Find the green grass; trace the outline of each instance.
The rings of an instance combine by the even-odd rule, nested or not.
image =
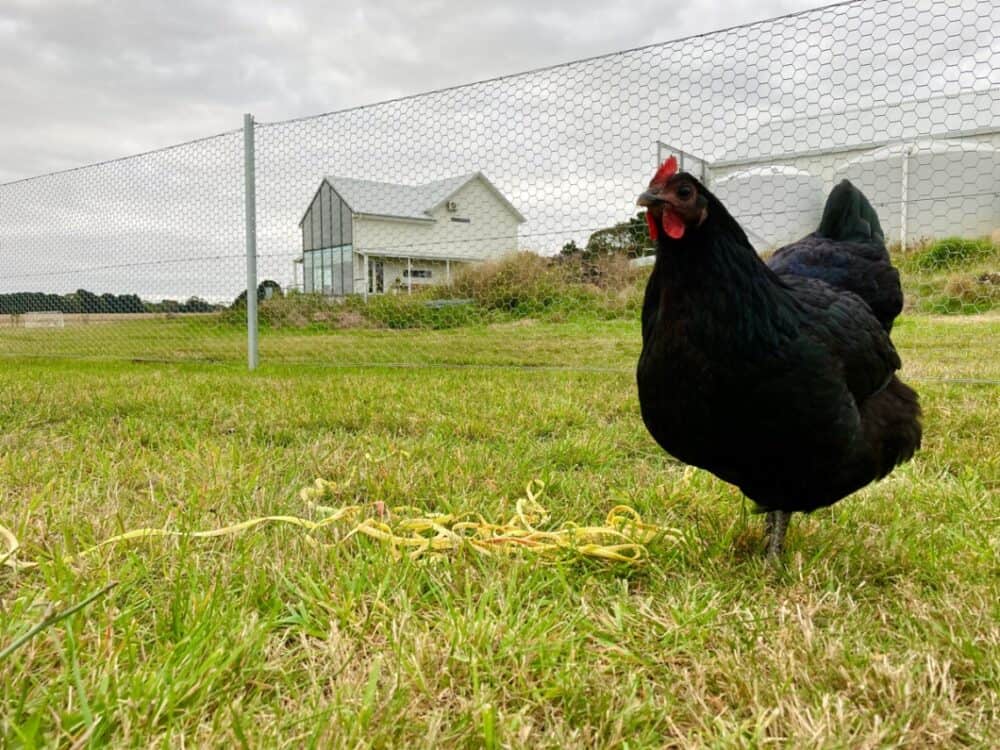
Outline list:
[[[560,323],[527,318],[508,322],[439,330],[393,330],[348,328],[336,330],[276,329],[261,331],[260,352],[263,363],[296,363],[339,366],[420,365],[451,366],[511,366],[632,371],[640,348],[639,321],[578,318]],[[162,321],[143,321],[55,330],[0,329],[0,357],[73,359],[240,363],[246,359],[246,333],[226,326],[207,325],[204,319],[181,319]],[[904,316],[897,323],[892,336],[904,360],[904,373],[928,377],[1000,379],[1000,358],[993,356],[1000,331],[1000,317],[992,313],[978,316]]]
[[[259,312],[261,355],[266,362],[307,362],[342,365],[478,364],[631,369],[637,355],[639,312],[648,268],[636,270],[623,256],[555,261],[529,253],[519,253],[466,269],[449,285],[415,290],[414,294],[383,294],[365,301],[355,296],[339,303],[320,296],[295,293],[262,301]],[[246,358],[245,309],[237,307],[214,315],[179,316],[164,320],[132,320],[75,325],[62,329],[11,328],[6,319],[0,321],[0,356],[235,362]],[[904,253],[893,249],[894,261],[900,269],[909,313],[959,317],[1000,311],[1000,248],[989,239],[952,238],[915,246]],[[443,299],[463,304],[438,305]]]
[[[1000,309],[1000,246],[990,238],[972,239],[953,237],[918,245],[904,253],[894,250],[893,257],[902,277],[907,307],[911,311],[943,315],[965,315],[982,313]]]
[[[531,323],[433,332],[274,332],[263,340],[265,368],[251,376],[235,364],[160,364],[0,358],[0,521],[17,535],[41,569],[0,575],[0,650],[38,624],[118,582],[80,611],[45,628],[0,663],[0,746],[255,747],[991,747],[1000,739],[1000,533],[1000,390],[997,385],[942,382],[938,378],[998,377],[1000,320],[906,317],[894,334],[925,408],[926,444],[913,463],[831,509],[792,521],[784,570],[771,570],[762,559],[762,521],[732,487],[671,461],[651,442],[640,421],[631,374],[639,330],[628,322]],[[72,566],[58,559],[124,530],[148,525],[200,530],[267,513],[304,513],[297,491],[318,476],[340,481],[341,501],[416,505],[439,510],[475,510],[500,520],[533,477],[545,480],[553,521],[599,522],[616,503],[629,503],[655,523],[686,529],[686,541],[652,544],[650,564],[635,570],[581,560],[545,565],[530,557],[494,558],[467,552],[439,562],[413,563],[366,539],[318,549],[292,528],[272,528],[218,540],[141,542],[119,546]],[[175,344],[239,355],[240,338],[227,334],[194,341],[179,320],[174,339],[108,337],[104,356],[170,355]],[[389,363],[407,360],[454,364],[575,366],[582,369],[334,367],[301,364]]]

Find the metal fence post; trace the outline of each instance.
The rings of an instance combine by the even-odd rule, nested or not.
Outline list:
[[[254,119],[253,114],[244,114],[244,130],[245,182],[247,282],[246,309],[247,315],[248,350],[248,370],[255,370],[259,362],[258,339],[257,284],[256,207]]]
[[[909,189],[910,158],[915,149],[914,144],[911,144],[903,151],[902,160],[901,192],[900,207],[900,245],[902,253],[907,250],[908,238],[908,211]]]

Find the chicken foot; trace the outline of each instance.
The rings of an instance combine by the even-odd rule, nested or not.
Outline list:
[[[782,551],[788,525],[792,512],[778,510],[767,512],[766,517],[767,555],[770,560],[777,560],[780,556]]]

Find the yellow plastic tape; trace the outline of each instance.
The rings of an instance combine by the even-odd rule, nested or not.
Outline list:
[[[611,509],[603,526],[581,526],[568,522],[553,530],[540,529],[549,519],[549,512],[537,501],[544,490],[542,481],[534,480],[527,485],[525,497],[517,500],[513,516],[505,523],[495,524],[474,513],[452,514],[425,512],[408,505],[389,509],[382,504],[329,507],[316,502],[328,497],[337,485],[318,478],[313,485],[303,489],[299,495],[320,520],[288,515],[262,516],[220,528],[200,531],[183,531],[153,528],[135,529],[112,537],[63,560],[68,563],[89,556],[106,547],[131,540],[167,537],[201,539],[233,535],[265,524],[286,524],[304,529],[312,541],[314,533],[331,526],[339,531],[336,543],[342,543],[359,534],[389,544],[397,553],[405,550],[410,558],[417,559],[425,555],[441,555],[467,547],[485,554],[529,552],[550,557],[571,554],[628,564],[641,564],[647,556],[646,545],[656,538],[682,539],[678,530],[643,522],[638,512],[622,504]],[[10,530],[0,524],[0,539],[4,547],[0,555],[0,565],[16,570],[36,568],[39,562],[18,559],[19,542]]]

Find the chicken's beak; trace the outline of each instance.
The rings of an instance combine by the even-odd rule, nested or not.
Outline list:
[[[637,202],[638,206],[646,208],[666,202],[658,194],[650,190],[648,190],[639,195]]]

